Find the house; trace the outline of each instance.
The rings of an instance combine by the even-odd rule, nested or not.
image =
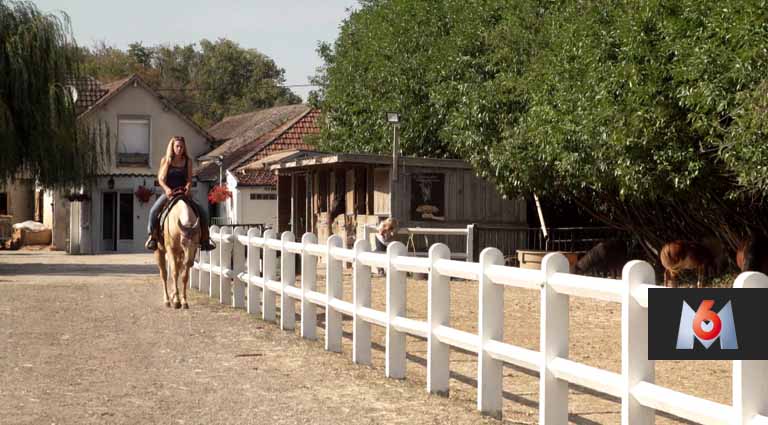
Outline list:
[[[259,166],[250,166],[264,158],[277,153],[299,150],[314,150],[307,142],[307,137],[318,133],[317,119],[320,111],[303,104],[275,107],[226,118],[207,130],[219,145],[205,156],[210,159],[214,158],[218,161],[210,161],[195,173],[197,178],[202,181],[226,183],[233,195],[229,201],[219,204],[213,224],[241,224],[277,226],[277,179],[274,173]]]
[[[526,199],[507,199],[497,192],[492,183],[476,176],[470,164],[462,160],[404,157],[399,158],[397,173],[392,174],[392,157],[385,155],[300,152],[282,159],[264,159],[265,167],[278,174],[278,231],[291,230],[296,236],[313,231],[321,243],[331,234],[339,234],[348,246],[368,233],[364,230],[389,216],[397,219],[401,227],[411,228],[464,229],[471,224],[479,224],[509,227],[516,226],[525,227],[529,224]],[[415,250],[425,250],[432,242],[446,242],[453,251],[465,251],[467,235],[461,236],[439,236],[410,240]]]
[[[149,210],[156,197],[142,203],[135,193],[141,185],[159,194],[161,190],[155,178],[170,138],[177,135],[185,138],[189,155],[194,159],[211,150],[212,137],[136,75],[113,82],[104,85],[90,77],[73,82],[77,95],[78,120],[107,129],[107,140],[110,145],[110,155],[103,171],[89,187],[78,188],[85,196],[85,200],[69,202],[66,192],[46,191],[44,201],[43,220],[53,228],[53,238],[55,246],[61,249],[68,234],[67,252],[83,254],[99,252],[143,252]],[[194,183],[193,198],[201,205],[207,205],[207,185]]]

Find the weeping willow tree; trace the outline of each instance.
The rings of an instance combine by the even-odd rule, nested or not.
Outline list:
[[[77,79],[79,72],[77,52],[68,17],[42,13],[32,3],[0,0],[0,182],[22,178],[33,178],[45,187],[61,187],[83,184],[98,173],[100,162],[99,142],[102,138],[98,130],[78,123],[73,97],[66,83]]]

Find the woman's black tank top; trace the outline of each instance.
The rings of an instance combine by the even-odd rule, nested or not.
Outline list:
[[[172,164],[169,164],[165,181],[166,185],[172,190],[183,187],[187,184],[187,159],[182,167],[173,167]]]

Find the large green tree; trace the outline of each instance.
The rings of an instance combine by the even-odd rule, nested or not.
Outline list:
[[[67,87],[69,81],[78,76],[79,70],[75,45],[67,17],[41,13],[32,3],[0,0],[0,182],[20,177],[37,179],[39,183],[48,186],[61,186],[84,183],[99,170],[99,151],[94,133],[78,126],[73,100]]]
[[[138,73],[153,87],[157,89],[203,127],[207,127],[227,116],[251,111],[257,109],[287,104],[301,103],[301,99],[287,88],[283,86],[285,82],[284,71],[270,58],[256,50],[244,48],[234,41],[222,38],[215,41],[201,40],[198,48],[195,44],[146,46],[138,42],[130,44],[126,51],[102,43],[82,51],[87,72],[105,82]]]
[[[652,249],[671,237],[702,238],[709,232],[732,244],[748,228],[766,228],[763,199],[768,192],[768,139],[765,121],[768,66],[768,9],[763,1],[708,0],[520,1],[391,0],[366,2],[345,21],[335,44],[319,46],[326,65],[316,79],[323,85],[315,98],[326,113],[321,145],[335,149],[386,153],[388,137],[382,113],[392,109],[405,115],[403,146],[406,154],[461,157],[470,160],[479,174],[493,181],[509,197],[534,192],[552,199],[571,199],[607,223],[635,231]]]

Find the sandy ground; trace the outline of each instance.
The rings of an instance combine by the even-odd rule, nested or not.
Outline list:
[[[486,418],[476,412],[476,355],[452,351],[450,396],[446,398],[426,394],[426,346],[423,340],[408,338],[408,367],[406,380],[384,379],[384,329],[373,327],[373,367],[361,366],[351,363],[351,320],[344,320],[345,337],[342,354],[323,351],[323,329],[318,329],[318,341],[303,340],[296,331],[281,331],[276,324],[265,322],[241,310],[225,307],[201,293],[190,290],[190,311],[171,310],[162,305],[162,291],[152,257],[147,254],[86,256],[68,256],[58,252],[0,251],[0,402],[0,424],[150,424],[298,424],[389,424],[396,423],[459,424],[536,424],[538,417],[538,377],[532,373],[505,367],[503,421]],[[571,300],[571,358],[618,373],[620,369],[620,306],[575,298]],[[730,403],[730,367],[728,362],[657,362],[657,383],[722,403]],[[538,350],[538,292],[507,289],[505,293],[505,342]],[[571,424],[618,424],[621,404],[611,397],[572,387],[569,402]],[[477,283],[457,280],[451,283],[452,325],[462,330],[477,331]],[[426,282],[408,279],[408,316],[419,319],[426,317]],[[373,278],[373,308],[383,309],[384,285],[382,278]],[[687,423],[669,416],[657,415],[658,424]],[[344,298],[351,301],[351,284],[346,279]]]

